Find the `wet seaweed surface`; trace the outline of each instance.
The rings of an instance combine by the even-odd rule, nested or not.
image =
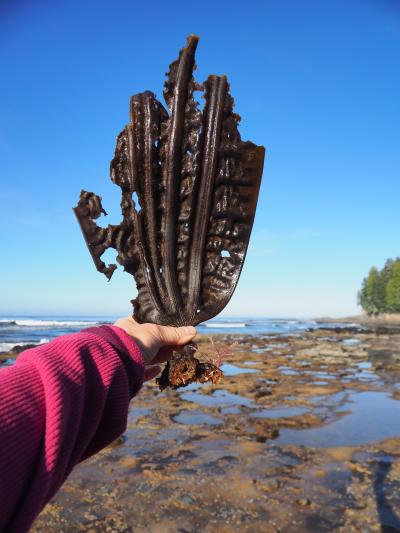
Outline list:
[[[262,173],[265,149],[241,138],[238,128],[240,116],[234,112],[234,103],[226,75],[210,75],[203,84],[196,83],[193,75],[198,36],[190,35],[178,58],[170,64],[163,92],[166,109],[151,91],[132,95],[130,106],[130,122],[118,136],[115,155],[110,168],[111,180],[121,188],[121,224],[104,227],[97,226],[96,221],[105,211],[100,197],[91,192],[81,191],[79,202],[74,211],[97,269],[110,279],[117,265],[104,263],[101,256],[111,247],[117,252],[116,260],[135,280],[139,295],[133,300],[134,316],[138,321],[177,326],[198,324],[215,316],[223,310],[235,290],[245,258],[254,219]],[[202,109],[194,96],[195,91],[203,93],[205,103]]]
[[[104,263],[101,256],[111,247],[117,252],[116,261],[135,279],[138,295],[133,301],[134,316],[137,321],[177,326],[198,324],[215,316],[227,305],[236,287],[244,262],[254,219],[262,173],[265,149],[248,141],[242,141],[238,128],[240,116],[234,112],[234,103],[226,76],[210,75],[201,86],[193,77],[198,36],[190,35],[177,60],[170,64],[163,92],[167,108],[149,91],[133,95],[130,104],[130,122],[118,136],[114,158],[111,162],[111,180],[120,187],[122,220],[119,225],[98,226],[95,221],[106,212],[98,195],[82,190],[79,201],[74,210],[97,270],[110,279],[118,265]],[[213,364],[203,365],[189,349],[170,361],[159,382],[160,388],[184,386],[191,382],[218,382],[222,374]],[[195,91],[204,93],[205,104],[202,110],[194,97]]]
[[[225,379],[219,384],[193,384],[185,389],[160,391],[154,383],[145,385],[131,405],[128,428],[124,436],[98,455],[77,466],[67,482],[38,518],[33,528],[34,532],[203,532],[356,532],[391,532],[400,530],[400,334],[361,332],[350,329],[342,332],[321,330],[292,336],[238,337],[239,344],[233,358],[224,365]],[[227,344],[232,342],[232,336],[220,337]],[[206,349],[206,338],[198,341]]]

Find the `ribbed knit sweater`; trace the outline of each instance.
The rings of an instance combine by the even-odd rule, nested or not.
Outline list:
[[[129,400],[140,390],[144,377],[144,363],[139,348],[125,331],[115,326],[102,326],[84,330],[79,333],[62,336],[49,343],[26,351],[20,354],[14,365],[0,369],[0,532],[22,533],[27,531],[35,518],[60,487],[76,464],[100,450],[123,433],[126,428]]]

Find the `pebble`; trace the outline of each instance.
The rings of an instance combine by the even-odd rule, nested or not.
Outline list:
[[[265,492],[269,492],[277,490],[280,486],[280,483],[278,479],[274,478],[269,478],[271,479],[262,480],[257,482],[257,486],[262,490]]]
[[[190,495],[184,494],[178,499],[183,503],[191,505],[195,503],[196,503],[194,499]]]
[[[308,506],[312,503],[311,502],[308,498],[300,498],[296,500],[296,503],[301,506]]]

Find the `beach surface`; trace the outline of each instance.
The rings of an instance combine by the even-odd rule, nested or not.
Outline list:
[[[396,325],[373,327],[341,324],[319,326],[297,332],[257,335],[231,334],[214,336],[215,341],[224,346],[238,342],[231,357],[222,366],[226,376],[219,385],[193,385],[177,391],[159,391],[155,383],[147,383],[131,404],[127,431],[117,442],[77,467],[59,492],[41,513],[32,530],[36,532],[178,532],[182,533],[213,532],[391,532],[400,530],[400,333]],[[209,339],[203,335],[198,339],[202,353],[209,350]]]
[[[154,383],[145,385],[131,405],[128,428],[124,436],[101,453],[78,466],[63,487],[37,520],[33,532],[64,532],[224,532],[397,531],[400,527],[400,332],[389,328],[377,331],[346,326],[332,329],[317,329],[291,335],[268,335],[259,337],[232,335],[219,337],[219,342],[225,344],[238,341],[234,354],[223,366],[226,378],[218,385],[190,386],[182,390],[160,392]],[[207,351],[207,338],[200,338],[201,350]]]

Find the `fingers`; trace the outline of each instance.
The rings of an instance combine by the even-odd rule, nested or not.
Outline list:
[[[192,326],[174,327],[168,326],[158,326],[158,332],[161,344],[165,346],[183,346],[191,342],[196,335],[196,329]]]
[[[115,325],[120,327],[133,337],[142,331],[145,331],[158,339],[162,345],[183,346],[191,341],[196,336],[196,329],[192,326],[175,327],[169,326],[163,326],[152,324],[140,324],[131,316],[116,320]]]
[[[146,363],[157,362],[165,362],[172,356],[171,351],[161,350],[166,347],[175,347],[184,346],[192,341],[196,334],[195,328],[191,326],[178,327],[166,326],[162,326],[150,323],[140,324],[132,317],[126,317],[116,321],[115,325],[125,330],[135,341],[141,351]]]
[[[155,366],[150,366],[145,369],[144,382],[149,381],[156,377],[161,371],[161,367],[157,365]]]
[[[125,317],[118,319],[113,325],[117,326],[122,329],[131,336],[134,337],[138,330],[141,326],[136,321],[133,317]]]

